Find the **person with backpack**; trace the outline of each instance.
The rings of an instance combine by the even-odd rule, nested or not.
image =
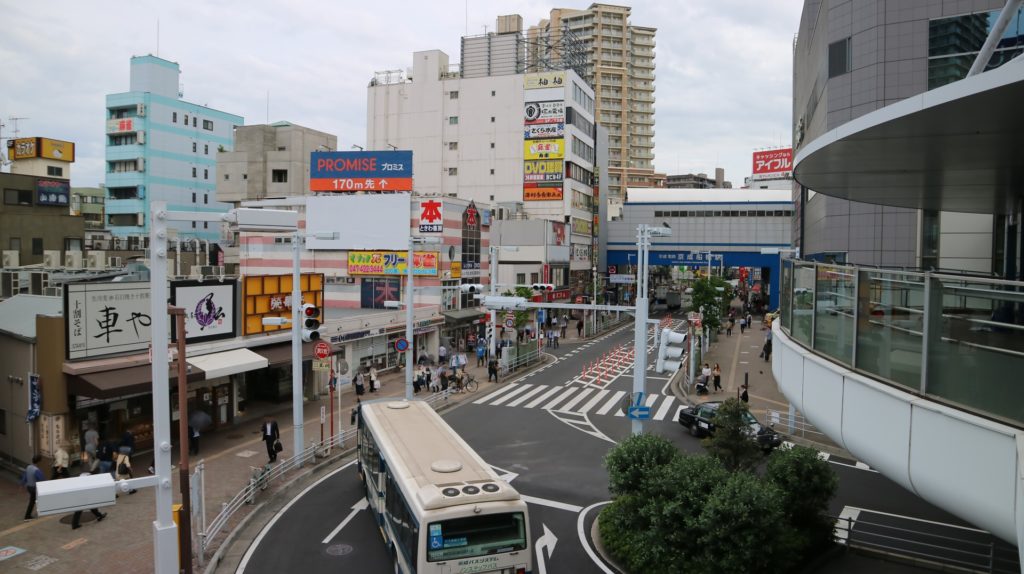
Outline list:
[[[130,455],[123,453],[119,453],[116,455],[115,480],[127,480],[133,478],[131,466]],[[138,491],[135,489],[130,489],[127,494],[133,494]]]

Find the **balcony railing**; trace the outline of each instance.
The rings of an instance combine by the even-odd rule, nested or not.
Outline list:
[[[1024,384],[1020,375],[1024,370],[1024,282],[934,273],[925,273],[788,260],[783,261],[780,305],[782,329],[801,345],[840,364],[911,393],[1024,428]]]

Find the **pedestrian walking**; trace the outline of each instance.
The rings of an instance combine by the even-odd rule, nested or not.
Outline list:
[[[130,455],[125,453],[118,453],[115,462],[116,462],[115,473],[115,480],[127,480],[133,478]],[[134,494],[138,491],[135,489],[130,489],[127,494]]]
[[[552,331],[553,339],[553,345],[555,349],[559,348],[559,345],[560,333],[557,329]]]
[[[476,350],[477,362],[477,367],[484,366],[487,352],[486,345],[481,341],[478,345]]]
[[[350,416],[350,424],[354,426],[357,422],[358,418],[361,414],[361,399],[357,398],[357,404],[352,408]]]
[[[124,430],[121,440],[118,446],[118,452],[122,454],[133,455],[135,448],[135,441],[133,433],[129,430]]]
[[[42,459],[41,455],[37,454],[32,457],[31,462],[25,469],[20,479],[20,484],[26,489],[29,494],[29,502],[24,517],[25,521],[33,518],[32,514],[36,504],[37,492],[37,483],[44,480],[43,472],[36,466]]]
[[[188,426],[189,446],[189,455],[198,455],[199,451],[199,443],[200,433],[198,429],[192,426]]]
[[[99,473],[112,473],[114,460],[114,455],[117,450],[117,445],[110,441],[104,441],[99,446],[97,453],[97,457],[99,464]]]
[[[438,358],[441,365],[445,364],[448,356],[448,351],[443,344],[438,347]]]
[[[69,456],[66,443],[61,443],[54,455],[54,459],[52,467],[51,480],[70,477],[69,468]]]
[[[369,376],[370,382],[371,392],[376,392],[380,390],[380,383],[377,372],[376,368],[372,365],[369,370]]]
[[[721,380],[721,371],[720,364],[716,363],[712,371],[714,390],[716,392],[722,391]]]
[[[741,336],[745,331],[746,326],[747,328],[746,318],[741,316],[740,321],[740,328]]]
[[[567,328],[568,326],[569,318],[567,314],[563,314],[561,321],[561,332],[560,334],[562,338],[566,337]]]
[[[364,376],[362,372],[358,372],[355,377],[354,383],[357,396],[362,396],[365,392],[365,380]]]
[[[770,361],[772,350],[772,340],[768,339],[764,344],[762,352],[762,355],[765,361],[768,362]]]
[[[268,462],[275,462],[279,451],[279,441],[280,435],[278,423],[268,415],[266,415],[260,430],[262,434],[262,439],[265,443],[268,457]]]
[[[86,430],[84,434],[84,450],[89,453],[90,458],[95,466],[100,437],[92,422],[87,423]]]
[[[730,317],[727,323],[726,333],[728,337],[731,337],[733,328],[735,323],[735,319],[731,317]]]
[[[80,459],[82,471],[79,476],[88,476],[92,473],[89,471],[91,465],[89,452],[83,451]],[[73,513],[71,524],[72,531],[80,528],[80,522],[83,511],[80,510]],[[107,514],[99,511],[95,508],[89,510],[96,517],[96,521],[99,522],[106,518]]]
[[[752,328],[753,324],[752,319],[752,314],[748,311],[747,315],[746,316],[746,324],[748,328]]]
[[[704,363],[701,373],[702,378],[705,385],[709,385],[711,382],[712,370],[709,363]]]
[[[582,318],[580,318],[577,322],[576,326],[579,338],[582,338],[582,334],[584,326],[584,323]]]
[[[749,403],[748,386],[747,384],[743,384],[741,388],[742,391],[740,396],[740,400],[744,403]]]
[[[487,366],[488,370],[488,382],[490,382],[491,378],[494,377],[494,382],[498,383],[498,362],[496,357],[491,357],[489,361]]]

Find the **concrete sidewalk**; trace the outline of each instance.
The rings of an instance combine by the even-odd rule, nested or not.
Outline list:
[[[18,478],[5,472],[0,477],[0,571],[11,571],[19,567],[31,570],[45,567],[45,572],[75,574],[85,571],[105,571],[114,566],[119,572],[149,572],[153,570],[153,521],[156,517],[153,488],[139,489],[135,495],[120,494],[116,505],[102,509],[109,516],[99,524],[88,511],[82,515],[82,528],[73,531],[70,525],[71,515],[40,517],[29,521],[22,521],[29,496],[18,485]],[[284,451],[279,455],[279,461],[292,455],[293,431],[291,402],[252,404],[232,426],[204,434],[200,440],[200,455],[190,457],[190,471],[201,460],[205,465],[206,519],[211,521],[223,505],[244,487],[253,473],[253,469],[267,462],[266,448],[258,432],[265,413],[273,416],[279,424]],[[320,439],[320,406],[330,413],[329,395],[304,403],[304,437],[306,444]],[[381,375],[382,387],[379,393],[365,393],[365,400],[405,396],[404,369]],[[335,430],[350,428],[350,412],[357,400],[353,389],[349,386],[341,392],[340,423],[336,395],[335,400]],[[486,367],[475,367],[476,361],[471,359],[467,369],[481,385],[477,393],[452,394],[449,399],[453,404],[479,396],[497,385],[487,382]],[[145,476],[153,454],[146,452],[135,456],[133,462],[135,476]],[[179,502],[178,471],[178,450],[176,445],[172,454],[175,501]],[[324,430],[325,437],[331,433],[329,421]],[[78,468],[73,466],[72,475],[77,476]],[[252,510],[248,505],[239,515]],[[428,397],[427,390],[416,396]],[[42,469],[48,478],[50,469]],[[217,539],[224,539],[224,531]]]

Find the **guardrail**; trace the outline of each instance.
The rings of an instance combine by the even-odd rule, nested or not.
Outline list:
[[[831,443],[831,439],[806,420],[803,416],[798,414],[791,416],[786,412],[779,411],[772,409],[766,409],[766,422],[775,425],[777,430],[792,437],[796,436],[816,442],[827,442]]]

